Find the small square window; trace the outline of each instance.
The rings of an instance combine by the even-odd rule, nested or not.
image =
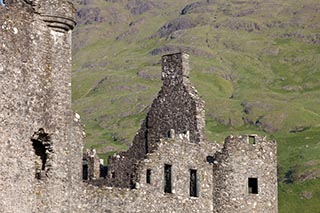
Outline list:
[[[258,178],[248,178],[248,190],[249,194],[258,194]]]
[[[249,144],[256,144],[256,141],[254,136],[249,136]]]

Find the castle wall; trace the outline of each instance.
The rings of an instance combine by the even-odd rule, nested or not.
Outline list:
[[[213,185],[212,181],[213,175],[213,164],[207,161],[207,156],[212,156],[221,148],[218,144],[210,143],[191,143],[187,134],[177,134],[169,138],[165,138],[160,140],[157,151],[148,154],[146,158],[140,162],[137,171],[140,182],[136,183],[136,189],[126,189],[114,188],[103,186],[98,187],[88,186],[86,193],[83,197],[83,205],[76,211],[83,212],[147,212],[213,212]],[[172,193],[164,193],[165,183],[165,174],[164,170],[165,164],[172,165]],[[197,197],[190,196],[190,169],[197,170]],[[147,170],[151,169],[150,183],[147,183]]]
[[[180,53],[164,56],[162,77],[164,84],[134,140],[133,145],[128,152],[121,153],[110,158],[109,175],[107,180],[100,179],[88,184],[82,181],[82,145],[83,135],[79,116],[74,114],[71,109],[71,31],[74,26],[74,9],[69,2],[55,0],[33,1],[32,5],[25,0],[8,0],[6,8],[0,8],[0,167],[0,212],[8,213],[33,212],[194,212],[277,212],[277,199],[276,144],[255,136],[255,142],[250,144],[247,136],[227,138],[223,148],[218,144],[206,142],[204,131],[204,103],[200,99],[188,79],[189,68],[186,54]],[[97,171],[98,159],[93,157],[92,168]],[[123,188],[107,187],[105,183]],[[93,177],[98,177],[97,173],[93,173]]]
[[[213,183],[215,184],[214,189],[214,208],[216,212],[264,212],[269,213],[274,212],[278,212],[277,193],[277,156],[276,143],[273,141],[266,141],[266,139],[255,136],[250,137],[246,136],[242,136],[236,137],[230,136],[226,139],[222,153],[217,153],[215,157],[217,163],[214,169],[214,174]],[[249,190],[249,178],[257,179],[257,190],[256,192]],[[249,143],[249,138],[256,142]]]
[[[59,212],[68,211],[72,199],[73,183],[79,183],[81,176],[81,145],[82,137],[79,124],[74,119],[74,115],[71,109],[71,33],[67,31],[57,31],[47,25],[40,13],[35,13],[35,8],[24,1],[12,0],[7,2],[6,8],[1,8],[0,24],[1,28],[0,40],[1,46],[0,85],[1,89],[0,100],[0,156],[1,164],[0,169],[2,173],[0,177],[0,212]]]

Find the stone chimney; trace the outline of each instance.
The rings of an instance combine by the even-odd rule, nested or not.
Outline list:
[[[162,58],[162,79],[164,83],[164,86],[174,86],[182,83],[184,80],[189,78],[189,74],[190,70],[189,65],[189,56],[187,53],[183,53],[179,52],[181,53],[177,53],[166,55],[165,54]]]

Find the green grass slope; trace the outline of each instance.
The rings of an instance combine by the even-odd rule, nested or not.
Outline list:
[[[105,158],[114,152],[127,149],[146,113],[161,86],[160,76],[161,72],[160,59],[161,55],[172,52],[189,51],[192,70],[190,78],[206,103],[207,135],[210,141],[222,142],[225,137],[230,134],[257,133],[277,140],[279,156],[278,168],[279,172],[279,212],[319,212],[320,206],[320,33],[320,4],[315,0],[295,1],[277,0],[264,1],[238,0],[206,0],[202,1],[182,0],[78,0],[79,12],[78,26],[74,33],[73,56],[73,108],[81,115],[87,135],[85,147],[96,148],[101,157]]]

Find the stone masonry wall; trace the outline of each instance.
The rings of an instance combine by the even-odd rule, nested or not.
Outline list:
[[[135,171],[137,162],[145,157],[146,154],[154,151],[161,138],[169,136],[170,129],[174,129],[177,134],[189,132],[191,143],[198,143],[205,140],[204,127],[205,129],[205,119],[204,103],[199,97],[196,90],[191,84],[189,80],[189,72],[188,55],[184,53],[170,54],[162,57],[162,75],[163,85],[156,99],[154,100],[145,120],[133,141],[133,144],[128,151],[115,156],[110,157],[109,162],[109,178],[112,172],[117,178],[110,182],[110,186],[125,187],[130,187],[130,183],[139,181]]]
[[[82,137],[82,130],[71,109],[71,31],[56,31],[45,22],[41,14],[36,13],[32,5],[22,0],[11,0],[6,2],[6,7],[0,7],[0,87],[0,169],[2,173],[0,177],[0,212],[66,212],[70,210],[72,204],[71,200],[74,195],[78,193],[74,188],[81,181]],[[56,16],[61,20],[65,17]]]
[[[103,186],[99,188],[88,185],[82,198],[84,200],[77,210],[77,212],[171,212],[213,212],[213,185],[212,181],[213,175],[213,164],[207,162],[207,156],[212,156],[221,148],[218,144],[196,143],[191,143],[187,134],[176,134],[169,138],[161,139],[159,143],[158,148],[155,152],[147,154],[147,158],[140,162],[137,171],[140,182],[136,184],[136,189],[131,190],[127,189],[114,188]],[[164,193],[164,164],[172,164],[172,193]],[[197,170],[197,175],[198,197],[190,197],[190,169]],[[151,180],[150,184],[146,182],[146,170],[151,169]]]
[[[100,178],[100,160],[97,155],[95,149],[89,150],[91,149],[87,149],[83,154],[83,170],[86,170],[84,171],[83,172],[83,179],[86,180],[95,180],[99,178]]]
[[[198,96],[188,79],[189,70],[187,54],[180,53],[164,56],[162,77],[164,84],[158,96],[153,103],[141,128],[133,141],[133,145],[128,151],[110,158],[109,177],[98,187],[82,181],[82,147],[83,135],[80,117],[71,111],[71,31],[74,26],[74,9],[69,2],[54,0],[8,0],[5,7],[0,7],[0,172],[0,212],[6,213],[45,212],[55,213],[68,212],[210,212],[277,212],[277,201],[276,144],[255,136],[255,142],[250,144],[247,136],[227,138],[223,148],[215,143],[208,143],[205,138],[204,103]],[[165,192],[166,172],[166,164],[171,166],[172,192]],[[256,193],[248,186],[248,178],[257,179],[258,187]],[[190,187],[190,181],[195,179],[196,189]],[[123,188],[113,188],[106,186],[105,182],[111,185]],[[150,175],[150,183],[147,183],[147,170]],[[196,195],[191,196],[190,191],[196,190]]]
[[[226,139],[222,152],[216,154],[216,166],[214,169],[214,174],[213,183],[215,184],[214,189],[214,208],[216,212],[262,212],[269,213],[278,212],[277,193],[277,156],[276,143],[257,136],[251,136],[256,143],[250,144],[249,141],[249,137],[245,136],[235,137],[231,136]],[[248,178],[257,178],[258,182],[258,190],[257,194],[249,193],[248,182]]]
[[[77,212],[146,212],[146,210],[150,212],[210,212],[223,213],[246,212],[262,212],[269,213],[278,212],[277,205],[276,146],[275,141],[268,141],[255,135],[255,144],[249,144],[248,135],[236,137],[231,136],[226,138],[224,146],[214,143],[191,143],[187,134],[172,134],[172,138],[165,138],[161,139],[157,150],[148,154],[146,158],[140,162],[137,171],[140,181],[136,185],[136,189],[114,188],[104,186],[96,187],[87,184],[85,192],[82,196],[82,204],[78,206]],[[172,193],[164,193],[164,187],[165,183],[164,170],[164,164],[172,165]],[[190,197],[190,169],[197,170],[198,197]],[[251,178],[258,178],[258,194],[249,194],[248,179]],[[147,183],[146,174],[149,168],[151,172],[151,184]]]

